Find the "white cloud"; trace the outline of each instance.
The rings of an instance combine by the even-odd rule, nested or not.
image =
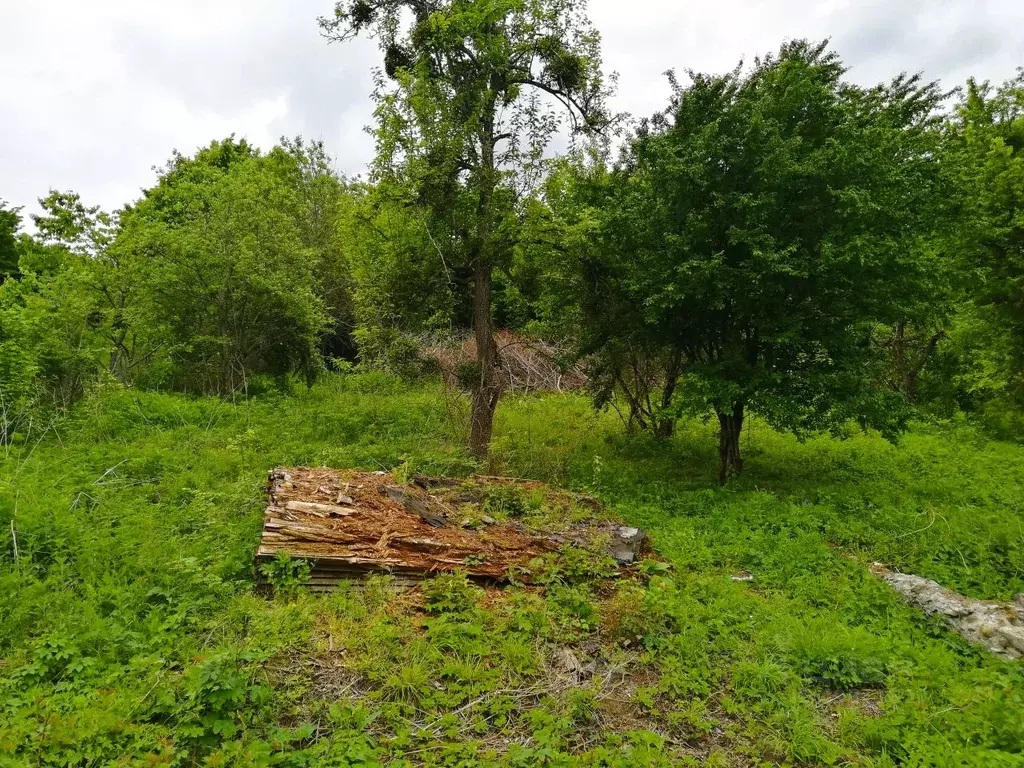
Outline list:
[[[372,152],[372,139],[361,130],[372,118],[370,69],[380,58],[369,40],[330,46],[320,37],[315,18],[332,10],[331,0],[174,0],[94,0],[86,3],[74,0],[1,0],[0,25],[0,198],[29,207],[51,187],[78,190],[84,198],[112,209],[137,197],[139,189],[154,182],[152,166],[164,163],[174,148],[187,152],[232,133],[268,147],[282,134],[323,138],[345,173],[361,173]],[[674,0],[591,0],[591,16],[603,35],[606,67],[621,73],[617,108],[645,116],[663,107],[669,91],[662,73],[669,68],[724,71],[741,59],[776,49],[784,38],[829,38],[849,66],[851,79],[867,84],[917,69],[951,88],[969,75],[1000,81],[1024,63],[1024,3],[1014,0],[723,0],[707,3]]]

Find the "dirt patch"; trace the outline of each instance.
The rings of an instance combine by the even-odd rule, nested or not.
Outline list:
[[[554,490],[537,481],[483,477],[460,480],[445,478],[415,477],[412,483],[402,484],[390,473],[322,468],[278,468],[270,471],[262,535],[256,558],[258,564],[271,561],[280,553],[310,561],[313,567],[306,585],[315,590],[332,589],[341,580],[358,578],[377,571],[392,574],[401,583],[414,582],[435,572],[459,570],[480,580],[506,580],[511,572],[522,573],[527,581],[529,563],[546,554],[569,546],[607,555],[623,566],[636,562],[646,545],[646,536],[638,529],[625,527],[612,519],[595,499]]]

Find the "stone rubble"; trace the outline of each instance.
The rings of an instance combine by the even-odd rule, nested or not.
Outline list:
[[[973,599],[959,594],[943,587],[936,582],[919,576],[891,571],[876,563],[871,570],[885,580],[910,604],[921,609],[927,615],[937,615],[942,617],[952,630],[971,642],[981,645],[1000,658],[1012,660],[1024,657],[1024,594],[1018,595],[1012,603],[1003,603]]]

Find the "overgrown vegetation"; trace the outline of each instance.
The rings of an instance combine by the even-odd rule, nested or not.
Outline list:
[[[972,80],[953,93],[912,74],[870,87],[851,83],[829,44],[795,40],[728,73],[671,73],[667,107],[638,122],[611,113],[614,79],[603,76],[599,40],[580,0],[341,0],[320,28],[330,41],[369,35],[381,43],[382,69],[376,73],[376,156],[366,180],[339,177],[323,144],[288,138],[266,151],[232,136],[170,159],[140,199],[106,212],[70,191],[49,191],[26,232],[20,207],[0,203],[0,766],[299,766],[472,768],[783,765],[1024,766],[1024,677],[1020,663],[998,662],[907,607],[866,568],[877,560],[979,598],[1007,600],[1024,591],[1024,217],[1024,71],[1000,87]],[[395,479],[481,472],[536,479],[606,500],[623,520],[649,530],[659,554],[619,579],[610,562],[570,547],[535,561],[497,590],[449,572],[408,593],[381,577],[318,598],[304,592],[310,564],[284,554],[253,571],[264,479],[270,467],[292,465],[393,470]],[[455,510],[466,527],[574,519],[580,509],[555,507],[519,483],[494,481],[476,506]],[[564,367],[591,395],[506,395],[503,350],[538,339],[546,375],[533,380],[530,355],[520,359],[530,393]],[[564,156],[548,156],[559,134],[572,137]]]
[[[643,563],[637,580],[609,581],[600,561],[536,563],[545,585],[484,591],[454,575],[431,582],[421,593],[394,593],[383,578],[320,597],[295,592],[296,563],[274,563],[272,579],[283,589],[273,600],[255,594],[252,555],[259,533],[263,481],[267,466],[323,464],[457,475],[473,471],[463,452],[460,420],[447,412],[435,386],[411,387],[382,374],[330,376],[304,395],[265,394],[238,404],[109,388],[87,399],[44,440],[7,446],[0,475],[0,765],[304,765],[553,766],[720,765],[1017,765],[1024,747],[1021,664],[996,661],[907,607],[865,568],[876,559],[927,576],[974,596],[1005,599],[1024,590],[1024,545],[1019,518],[1024,476],[1021,447],[987,440],[964,421],[913,428],[897,449],[874,434],[799,442],[754,419],[744,433],[744,451],[759,459],[727,489],[710,483],[717,457],[708,424],[684,419],[671,441],[623,435],[614,415],[595,414],[582,396],[514,397],[498,416],[491,470],[547,480],[605,498],[629,522],[647,527],[666,562]],[[530,515],[531,498],[510,491],[491,500],[497,514]]]
[[[472,331],[474,360],[446,373],[449,384],[470,393],[467,439],[475,457],[487,456],[491,422],[505,381],[495,328],[554,340],[566,366],[583,361],[597,407],[618,410],[627,426],[667,437],[684,414],[718,419],[721,482],[743,471],[738,440],[749,412],[800,436],[843,432],[849,423],[880,429],[895,440],[916,410],[948,417],[964,411],[1002,437],[1018,434],[1022,410],[1020,300],[1022,75],[999,88],[970,81],[953,106],[938,84],[903,75],[869,89],[849,83],[839,56],[825,45],[796,40],[732,73],[673,75],[669,107],[638,124],[612,160],[609,134],[625,123],[608,112],[609,87],[600,70],[599,39],[576,1],[344,3],[321,26],[331,40],[375,33],[386,57],[377,89],[377,156],[368,182],[338,178],[323,145],[288,139],[267,153],[229,137],[187,156],[176,152],[144,197],[112,215],[87,205],[74,193],[51,192],[31,236],[21,231],[20,209],[3,205],[0,220],[0,440],[38,429],[106,378],[141,388],[237,396],[357,362],[418,378],[438,373],[429,349],[459,344]],[[544,159],[544,149],[566,118],[583,138],[562,159]]]

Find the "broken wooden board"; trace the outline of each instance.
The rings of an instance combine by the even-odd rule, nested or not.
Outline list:
[[[312,563],[307,586],[316,592],[328,590],[345,580],[359,579],[373,573],[391,574],[400,584],[411,583],[438,572],[458,570],[473,578],[497,581],[505,580],[513,569],[525,569],[534,559],[569,545],[607,553],[622,565],[636,561],[647,539],[643,532],[597,516],[600,506],[595,500],[548,489],[540,483],[503,478],[473,478],[466,480],[417,477],[412,485],[402,485],[390,473],[322,468],[277,468],[269,472],[268,499],[256,561],[259,566],[283,553]],[[542,490],[567,504],[592,509],[595,520],[570,522],[567,515],[563,524],[537,531],[518,521],[499,522],[483,512],[483,500],[496,485],[513,484],[525,491]],[[477,511],[473,527],[465,527],[467,512]]]

